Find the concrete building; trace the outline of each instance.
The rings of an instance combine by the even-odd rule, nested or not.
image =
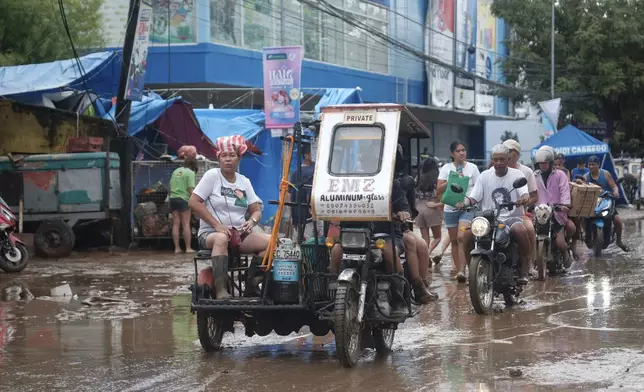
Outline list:
[[[454,71],[425,62],[421,55],[428,55],[493,81],[504,81],[497,60],[507,54],[502,42],[508,34],[504,23],[490,15],[490,0],[162,0],[152,0],[154,21],[145,83],[148,88],[193,88],[179,93],[198,107],[238,100],[238,107],[262,108],[261,90],[249,93],[250,89],[261,89],[263,84],[261,48],[273,46],[301,45],[304,49],[301,89],[310,92],[329,87],[360,87],[365,101],[407,104],[435,135],[420,146],[441,157],[448,157],[448,144],[456,138],[467,143],[471,158],[483,158],[485,154],[485,120],[511,117],[513,111],[506,99],[493,96],[494,89]],[[105,37],[109,47],[120,47],[123,41],[129,0],[112,0],[103,4]]]

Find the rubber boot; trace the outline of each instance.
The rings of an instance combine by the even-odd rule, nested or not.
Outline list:
[[[232,297],[228,291],[228,255],[221,255],[219,256],[212,256],[212,265],[215,295],[216,299],[227,299]]]
[[[415,299],[422,304],[426,304],[432,301],[437,299],[435,294],[431,293],[426,286],[424,281],[421,279],[417,279],[412,282],[412,286],[414,293]]]
[[[409,311],[406,303],[404,293],[405,289],[403,281],[399,279],[392,279],[392,296],[391,317],[403,317],[407,315]]]
[[[244,293],[244,297],[258,297],[261,295],[261,291],[258,285],[263,281],[263,277],[259,267],[261,263],[261,259],[257,257],[253,257],[250,262],[247,271]]]

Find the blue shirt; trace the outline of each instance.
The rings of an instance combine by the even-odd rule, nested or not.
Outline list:
[[[607,171],[603,169],[600,169],[600,173],[598,178],[595,180],[590,173],[590,171],[587,175],[587,183],[590,183],[595,184],[599,186],[605,191],[612,192],[612,188],[610,187],[606,178],[606,175]]]
[[[583,177],[585,174],[589,173],[589,169],[587,168],[582,169],[576,168],[574,168],[571,174],[573,182],[575,180],[577,175],[578,175]]]

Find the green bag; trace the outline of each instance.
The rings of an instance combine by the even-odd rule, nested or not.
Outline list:
[[[464,201],[465,195],[468,191],[469,183],[469,177],[465,176],[461,177],[457,172],[451,171],[449,175],[447,183],[447,187],[441,198],[441,202],[448,206],[455,207],[459,203]],[[463,193],[456,193],[451,190],[451,184],[456,184],[460,185],[463,189]]]

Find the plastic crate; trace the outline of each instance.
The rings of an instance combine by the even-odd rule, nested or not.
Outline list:
[[[300,245],[302,251],[304,268],[306,276],[307,291],[312,297],[313,302],[330,300],[331,297],[328,291],[328,285],[330,257],[329,250],[324,244],[305,244]]]

